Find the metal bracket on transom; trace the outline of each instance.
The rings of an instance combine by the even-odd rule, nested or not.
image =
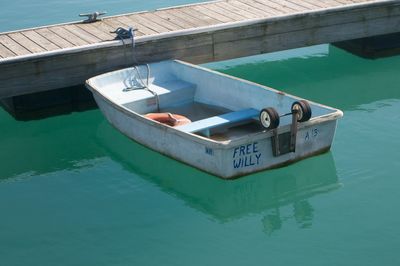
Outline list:
[[[277,128],[273,129],[272,143],[272,150],[274,157],[278,156],[291,152],[295,152],[298,127],[297,115],[297,111],[293,111],[292,114],[292,121],[291,128],[290,132],[287,132],[279,134],[278,135]]]

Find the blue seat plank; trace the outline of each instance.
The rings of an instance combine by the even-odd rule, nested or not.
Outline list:
[[[189,124],[183,125],[175,128],[185,132],[192,133],[211,129],[216,127],[225,125],[250,119],[259,115],[259,111],[253,108],[245,109],[224,114],[196,121]]]

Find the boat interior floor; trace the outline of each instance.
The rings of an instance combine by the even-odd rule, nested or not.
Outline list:
[[[221,115],[232,111],[225,108],[220,107],[197,102],[188,103],[176,106],[164,108],[159,111],[173,113],[185,116],[193,122],[215,116]],[[252,121],[248,121],[244,123],[230,125],[229,128],[225,127],[218,128],[211,131],[209,138],[218,141],[224,141],[236,139],[252,133],[259,132],[263,130],[262,126],[259,124],[257,120]]]

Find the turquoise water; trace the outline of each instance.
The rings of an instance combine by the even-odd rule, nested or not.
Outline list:
[[[87,111],[27,122],[17,121],[0,109],[0,265],[282,265],[399,265],[400,230],[399,171],[400,140],[398,134],[400,127],[400,56],[374,60],[361,59],[332,46],[322,45],[309,48],[206,65],[211,68],[263,84],[342,109],[345,115],[339,123],[334,145],[331,152],[279,169],[262,172],[232,181],[224,181],[167,158],[127,139],[106,122],[99,110]],[[112,8],[114,3],[107,2],[104,7]],[[15,2],[13,10],[22,3]],[[30,21],[32,27],[38,21]],[[9,21],[9,29],[15,26]]]

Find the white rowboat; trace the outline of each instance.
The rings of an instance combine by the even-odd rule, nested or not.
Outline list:
[[[137,66],[107,73],[88,79],[86,85],[91,90],[100,109],[111,124],[130,138],[154,150],[222,178],[232,178],[259,171],[284,165],[311,156],[328,151],[332,144],[338,118],[344,114],[339,110],[309,101],[263,86],[180,61],[175,60],[155,63],[145,66]],[[169,125],[154,120],[153,116],[161,116],[172,121]],[[189,119],[184,123],[179,123],[177,114]]]

